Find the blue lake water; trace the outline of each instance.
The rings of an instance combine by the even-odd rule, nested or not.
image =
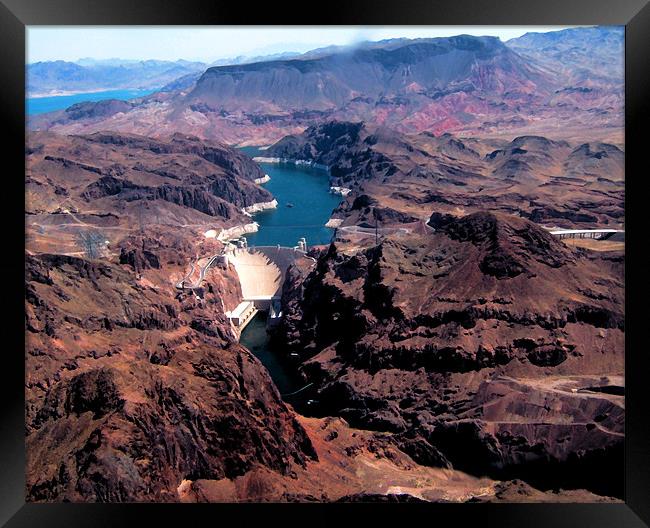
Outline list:
[[[298,390],[304,384],[299,380],[295,370],[290,367],[278,351],[274,350],[269,340],[269,337],[266,329],[267,315],[263,313],[258,313],[250,322],[241,334],[240,343],[253,353],[262,363],[267,369],[280,393],[285,397],[290,394]]]
[[[295,246],[300,237],[305,237],[309,245],[329,244],[334,230],[324,227],[332,212],[338,205],[342,198],[329,192],[329,183],[327,171],[288,164],[275,164],[261,163],[262,170],[272,179],[263,186],[273,194],[278,203],[277,209],[261,212],[253,215],[254,219],[260,226],[258,232],[247,235],[249,246],[258,245],[272,245]],[[299,412],[308,413],[310,398],[314,397],[314,388],[309,386],[303,387],[304,383],[297,375],[284,351],[275,349],[266,330],[266,315],[259,313],[247,326],[241,334],[240,343],[250,350],[268,370],[273,380],[284,399],[292,404]],[[251,157],[265,156],[265,152],[253,147],[247,147],[240,149]]]
[[[272,193],[278,202],[277,209],[264,211],[253,215],[254,219],[260,226],[258,232],[247,235],[249,245],[271,245],[296,246],[300,237],[305,237],[308,245],[328,244],[332,239],[333,230],[324,226],[341,200],[340,196],[329,193],[328,173],[323,170],[287,164],[275,164],[261,163],[262,170],[272,179],[262,186]],[[265,152],[251,147],[240,149],[252,157],[265,156]]]
[[[27,115],[33,115],[65,109],[77,103],[87,101],[98,101],[108,99],[117,99],[126,100],[144,96],[154,92],[154,90],[146,90],[128,89],[126,90],[112,90],[92,93],[32,98],[26,98],[26,111]]]

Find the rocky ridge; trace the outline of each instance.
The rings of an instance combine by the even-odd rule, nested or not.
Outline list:
[[[32,249],[48,252],[79,254],[78,232],[96,232],[115,246],[123,238],[136,231],[146,231],[155,226],[190,230],[194,237],[210,229],[223,230],[250,224],[250,217],[243,211],[273,201],[273,196],[254,181],[265,176],[258,165],[241,153],[220,143],[202,141],[194,137],[177,134],[164,140],[129,134],[103,132],[84,136],[62,136],[50,133],[38,133],[30,135],[27,147],[26,204],[28,235],[32,241]]]
[[[361,43],[353,49],[330,48],[291,58],[213,67],[171,91],[162,91],[134,101],[131,108],[115,108],[105,115],[90,106],[72,114],[64,111],[30,118],[30,128],[68,133],[86,133],[108,129],[165,137],[177,131],[236,144],[267,145],[288,134],[297,133],[316,123],[334,119],[367,122],[375,126],[388,126],[404,133],[428,131],[439,135],[447,131],[465,137],[511,137],[533,133],[541,135],[550,128],[565,139],[588,138],[595,141],[623,142],[622,52],[623,36],[619,28],[602,28],[594,38],[592,27],[546,33],[551,45],[528,36],[505,43],[494,37],[459,36],[428,39],[400,39]],[[562,63],[570,52],[569,64]]]
[[[405,223],[427,219],[432,212],[459,216],[481,210],[499,211],[520,216],[541,224],[569,228],[622,227],[624,216],[624,152],[614,145],[599,143],[572,144],[539,136],[520,136],[510,141],[458,138],[448,134],[438,136],[428,133],[405,135],[391,129],[358,123],[333,121],[308,128],[304,133],[285,137],[269,148],[268,153],[281,158],[301,159],[329,166],[331,185],[353,188],[333,216],[344,220],[343,225],[374,224],[374,219],[367,216],[381,206],[385,224]]]
[[[316,456],[307,434],[283,402],[263,366],[250,352],[237,344],[224,315],[224,304],[236,301],[238,284],[232,272],[215,270],[201,298],[175,294],[171,285],[161,280],[159,267],[167,267],[165,255],[153,247],[144,254],[146,265],[139,265],[140,253],[124,251],[123,265],[48,254],[27,257],[26,308],[27,342],[27,496],[29,501],[178,501],[177,488],[185,478],[233,478],[260,464],[283,475]]]
[[[434,215],[430,222],[435,231],[405,239],[385,238],[378,246],[352,252],[336,242],[320,257],[315,271],[306,276],[289,272],[282,300],[285,317],[277,334],[289,350],[300,355],[303,379],[318,386],[316,397],[321,414],[342,416],[356,427],[392,432],[401,442],[400,447],[421,464],[462,469],[476,475],[488,474],[496,478],[521,478],[538,487],[586,487],[598,493],[622,496],[622,480],[611,477],[622,469],[624,408],[622,392],[624,329],[622,255],[614,253],[598,255],[570,248],[530,221],[496,213],[475,213],[459,219]],[[545,470],[549,465],[558,468],[551,474]]]

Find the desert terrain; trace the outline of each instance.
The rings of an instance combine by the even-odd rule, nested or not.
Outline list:
[[[617,28],[581,28],[548,34],[529,34],[505,43],[492,36],[369,42],[348,53],[335,48],[248,63],[212,66],[143,98],[80,103],[66,109],[30,117],[26,142],[26,494],[29,501],[118,502],[611,502],[623,499],[625,286],[624,281],[625,177],[624,170],[622,54]],[[268,190],[264,166],[237,147],[257,145],[274,162],[320,166],[329,186],[347,190],[330,216],[331,243],[313,247],[278,275],[277,320],[268,332],[278,356],[310,390],[309,401],[294,405],[276,386],[272,372],[240,342],[241,331],[229,317],[251,289],[251,266],[239,273],[248,259],[240,237],[259,228],[255,214],[276,207],[278,197]],[[603,239],[559,238],[554,230],[614,230]],[[239,243],[240,260],[224,258]]]

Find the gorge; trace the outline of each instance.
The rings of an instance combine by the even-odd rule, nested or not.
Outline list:
[[[348,53],[332,47],[298,56],[206,68],[162,91],[131,100],[85,101],[51,113],[30,116],[26,148],[26,297],[26,494],[29,501],[296,502],[422,501],[443,502],[619,502],[623,496],[625,292],[625,156],[616,28],[578,28],[550,39],[532,36],[511,41],[471,36],[364,43]],[[570,65],[560,68],[566,49],[572,50]],[[559,236],[588,230],[593,238]]]

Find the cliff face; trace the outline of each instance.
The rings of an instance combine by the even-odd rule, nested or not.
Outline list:
[[[118,201],[127,202],[163,200],[213,216],[236,215],[237,208],[272,200],[271,194],[254,184],[254,180],[264,176],[259,166],[244,155],[222,144],[201,141],[196,138],[177,134],[166,140],[156,140],[148,137],[114,133],[97,133],[92,135],[66,137],[49,134],[35,134],[27,147],[29,180],[32,185],[34,209],[45,209],[56,200],[72,201],[77,208],[103,206],[114,210],[119,209]]]
[[[353,101],[358,93],[373,99],[411,93],[411,98],[446,90],[453,86],[486,90],[529,90],[534,86],[544,89],[549,85],[549,79],[501,43],[498,38],[459,36],[457,37],[395,42],[391,45],[368,45],[352,51],[298,59],[209,68],[197,82],[189,97],[227,110],[242,109],[250,111],[338,109]]]
[[[518,215],[540,223],[565,227],[590,227],[601,226],[621,228],[624,215],[624,152],[614,145],[601,143],[571,143],[553,140],[540,136],[521,136],[509,141],[468,138],[459,139],[447,133],[439,136],[428,133],[405,135],[388,128],[355,123],[334,121],[308,128],[304,133],[283,138],[268,150],[269,155],[293,159],[306,159],[329,166],[333,184],[353,189],[334,216],[344,219],[350,218],[345,224],[356,224],[363,214],[355,201],[363,195],[368,197],[366,207],[376,204],[400,212],[403,218],[393,213],[397,221],[388,218],[388,223],[409,223],[415,218],[426,219],[433,212],[461,215],[483,210],[499,211]]]
[[[29,501],[178,501],[177,489],[184,479],[211,479],[234,478],[259,465],[282,475],[316,457],[305,431],[282,402],[265,368],[245,349],[235,342],[224,313],[223,303],[237,286],[235,278],[225,271],[212,271],[200,301],[191,296],[175,295],[169,282],[157,282],[160,263],[166,265],[169,257],[149,243],[143,267],[139,241],[124,250],[125,266],[58,255],[27,256],[26,309],[27,341],[26,395],[27,497]],[[137,279],[133,267],[147,270],[143,278]]]
[[[50,133],[31,134],[26,149],[27,164],[26,185],[26,220],[30,249],[37,251],[83,255],[85,247],[79,241],[79,233],[95,233],[102,243],[107,241],[115,247],[124,238],[135,231],[148,232],[158,228],[183,231],[193,239],[207,231],[234,228],[251,222],[243,210],[256,204],[271,202],[274,196],[254,182],[265,175],[249,157],[236,150],[221,144],[178,134],[164,140],[128,134],[104,132],[85,136],[62,136]]]
[[[173,285],[188,272],[188,265],[200,256],[215,255],[222,247],[218,240],[204,236],[206,229],[234,228],[251,221],[240,209],[274,198],[253,182],[264,174],[249,158],[226,146],[179,135],[163,140],[104,131],[90,136],[65,137],[52,134],[33,134],[27,146],[26,363],[27,498],[31,501],[177,501],[181,482],[196,479],[234,479],[259,466],[286,476],[316,457],[306,432],[283,403],[266,370],[250,352],[239,345],[225,313],[242,299],[238,280],[232,269],[211,269],[201,288],[193,292],[177,292]]]
[[[527,220],[498,214],[478,213],[458,219],[434,215],[435,232],[398,239],[387,237],[378,247],[348,252],[333,244],[308,277],[291,274],[283,301],[284,318],[279,335],[285,334],[288,350],[300,354],[304,379],[317,385],[318,413],[340,415],[359,427],[393,432],[401,442],[401,448],[420,463],[455,467],[471,473],[506,477],[519,476],[540,487],[583,487],[621,496],[622,481],[611,476],[621,474],[624,409],[622,391],[624,328],[622,254],[604,254],[600,257],[570,248]],[[549,474],[548,465],[561,468]],[[603,472],[591,470],[598,464]]]

